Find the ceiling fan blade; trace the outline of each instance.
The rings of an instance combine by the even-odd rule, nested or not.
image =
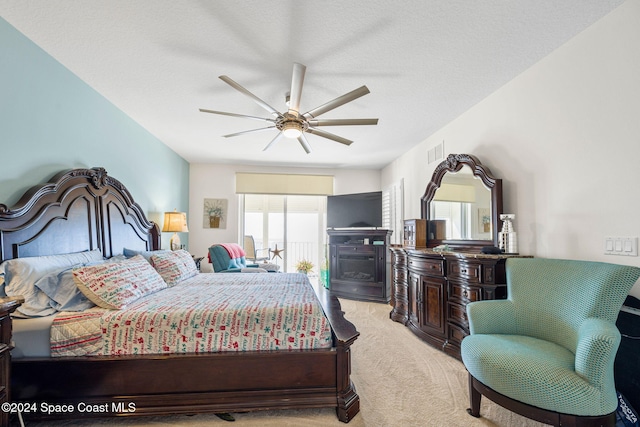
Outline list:
[[[276,142],[284,136],[282,132],[279,132],[267,145],[263,150],[264,151],[265,151],[269,148]]]
[[[306,119],[311,119],[316,117],[327,112],[356,99],[369,93],[370,93],[369,89],[365,85],[361,86],[361,87],[341,96],[318,107],[303,114]]]
[[[218,77],[234,88],[252,99],[259,105],[270,113],[276,117],[280,117],[281,115],[277,110],[258,97],[236,82],[227,76],[223,75]]]
[[[349,145],[354,142],[352,141],[347,139],[328,132],[315,128],[309,127],[306,131],[315,135],[336,141],[345,145]]]
[[[298,140],[307,154],[308,154],[311,152],[311,148],[304,134],[301,134],[298,138]]]
[[[222,136],[226,138],[232,137],[258,132],[276,129],[276,126],[268,126],[270,127],[261,128],[234,133],[225,135]]]
[[[293,67],[293,71],[291,84],[289,106],[289,113],[295,112],[296,115],[299,115],[299,110],[302,91],[306,68],[304,65],[298,63],[294,63]]]
[[[246,118],[263,121],[274,122],[275,122],[275,119],[265,118],[256,116],[252,116],[239,114],[227,112],[223,112],[219,111],[204,109],[200,108],[199,111],[201,112],[230,116],[235,117]]]
[[[379,119],[314,119],[308,121],[309,126],[314,126],[312,127],[321,126],[339,126],[362,125],[377,125]]]

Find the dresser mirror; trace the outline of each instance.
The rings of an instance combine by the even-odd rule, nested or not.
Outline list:
[[[498,246],[499,216],[502,212],[502,180],[494,177],[486,166],[482,165],[476,157],[466,154],[451,154],[437,166],[422,198],[421,217],[427,220],[427,247],[431,248],[446,244],[453,250],[478,252],[483,246]]]

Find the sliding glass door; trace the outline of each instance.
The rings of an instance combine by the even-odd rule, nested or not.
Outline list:
[[[244,209],[243,220],[244,235],[253,235],[257,248],[270,248],[270,262],[276,263],[282,267],[280,271],[295,272],[297,263],[302,260],[312,261],[314,267],[309,276],[317,276],[325,256],[324,251],[326,239],[326,196],[264,195],[245,194],[243,202]]]

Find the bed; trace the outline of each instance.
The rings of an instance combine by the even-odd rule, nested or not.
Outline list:
[[[353,325],[345,319],[338,300],[322,287],[312,287],[330,328],[329,342],[326,348],[151,354],[113,354],[49,357],[14,357],[11,363],[10,395],[13,402],[45,402],[49,405],[69,405],[96,409],[44,415],[40,410],[22,414],[27,417],[81,417],[128,416],[233,412],[273,409],[335,407],[339,421],[348,422],[359,412],[359,398],[350,377],[350,347],[359,334]],[[124,185],[101,168],[65,170],[44,184],[32,188],[11,208],[0,204],[0,260],[73,253],[99,250],[105,259],[121,256],[124,248],[145,252],[160,250],[160,234],[157,225],[149,221]],[[263,276],[288,275],[284,273],[262,273]],[[19,354],[21,349],[16,347],[11,353]]]

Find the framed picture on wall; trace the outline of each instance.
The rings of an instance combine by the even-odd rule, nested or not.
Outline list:
[[[228,212],[228,199],[215,199],[205,198],[203,206],[203,228],[226,229],[226,220]]]

